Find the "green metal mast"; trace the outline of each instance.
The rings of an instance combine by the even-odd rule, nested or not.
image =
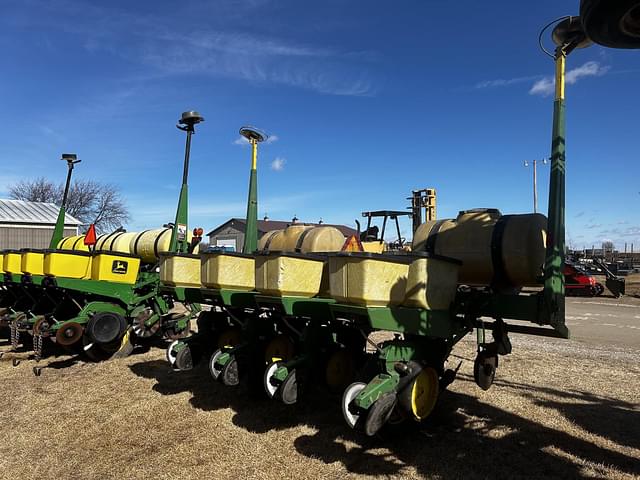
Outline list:
[[[66,215],[65,209],[71,182],[72,172],[76,163],[80,163],[82,161],[78,159],[76,154],[62,154],[61,160],[66,161],[68,169],[65,187],[62,201],[57,219],[51,239],[49,248],[54,250],[62,239],[64,234],[64,226]]]
[[[184,253],[188,252],[189,247],[188,234],[188,177],[191,141],[191,137],[195,132],[195,125],[204,121],[204,118],[196,111],[183,112],[177,128],[187,133],[184,159],[182,183],[177,209],[170,242],[170,251],[175,252]]]
[[[252,148],[252,158],[247,206],[245,235],[243,249],[243,253],[251,253],[257,250],[258,233],[257,228],[258,203],[257,198],[257,153],[258,143],[265,141],[268,138],[266,134],[253,127],[242,127],[239,133],[248,140]]]
[[[548,230],[547,247],[544,271],[544,285],[545,313],[548,317],[551,325],[568,333],[564,324],[565,308],[565,284],[564,280],[565,246],[565,178],[566,174],[565,141],[565,65],[567,55],[577,48],[583,48],[590,44],[583,31],[579,19],[575,17],[567,17],[555,27],[552,36],[557,47],[553,56],[555,63],[555,95],[553,117],[551,153],[551,170],[548,212]]]

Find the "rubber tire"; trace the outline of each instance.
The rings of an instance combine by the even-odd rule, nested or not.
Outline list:
[[[373,436],[387,423],[397,403],[397,396],[394,391],[384,394],[377,400],[373,404],[369,409],[364,424],[364,431],[366,435]]]
[[[172,367],[175,363],[176,357],[176,355],[172,353],[172,349],[181,341],[179,340],[175,340],[170,344],[165,353],[165,357],[166,357],[168,364],[169,362]]]
[[[495,375],[498,364],[498,359],[497,355],[483,351],[479,352],[474,362],[474,379],[477,385],[483,390],[488,390],[492,385],[495,379]]]
[[[271,362],[267,367],[264,372],[263,379],[263,383],[264,389],[266,393],[269,398],[274,398],[277,392],[279,387],[271,384],[271,378],[274,374],[277,369],[282,365],[282,362]]]
[[[367,385],[362,382],[354,382],[346,388],[343,394],[341,402],[343,417],[348,425],[352,428],[357,429],[361,427],[363,420],[360,414],[356,414],[350,411],[349,407],[351,403],[357,396]]]
[[[221,369],[214,367],[217,360],[223,353],[222,349],[217,349],[219,350],[214,351],[210,358],[209,363],[209,370],[212,377],[215,381],[219,381],[222,371]]]
[[[180,350],[176,355],[176,359],[174,365],[174,369],[181,371],[188,371],[193,369],[193,359],[190,348],[191,347],[187,346]]]
[[[238,361],[236,357],[232,356],[231,360],[223,367],[220,378],[222,382],[225,386],[237,386],[239,383],[239,374]]]
[[[292,405],[297,402],[298,394],[298,386],[296,374],[296,370],[292,369],[278,389],[277,395],[282,402],[286,405]]]
[[[438,397],[439,391],[439,379],[436,370],[432,367],[425,367],[409,383],[398,395],[398,400],[400,404],[409,417],[413,418],[415,421],[420,422],[426,419],[430,414],[432,412]],[[417,416],[413,410],[413,390],[416,383],[421,375],[429,375],[435,380],[433,386],[436,390],[435,395],[435,400],[433,400],[433,404],[427,414],[421,417]],[[434,392],[426,392],[430,394]]]
[[[96,312],[88,322],[85,329],[86,334],[96,343],[104,345],[112,343],[123,335],[127,328],[126,320],[122,316],[112,312]]]

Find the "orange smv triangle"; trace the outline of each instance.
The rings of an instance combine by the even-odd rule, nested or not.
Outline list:
[[[360,241],[356,235],[352,235],[347,238],[341,250],[347,252],[360,252],[365,251]]]
[[[95,245],[97,240],[95,226],[94,224],[91,224],[85,235],[84,241],[84,245],[91,246]]]

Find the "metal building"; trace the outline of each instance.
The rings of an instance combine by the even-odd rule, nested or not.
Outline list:
[[[5,249],[35,248],[39,249],[48,248],[60,208],[52,203],[29,202],[25,201],[0,199],[0,250]],[[67,213],[65,220],[64,236],[77,235],[79,227],[82,223]]]
[[[214,247],[226,247],[235,251],[241,251],[244,243],[244,236],[246,227],[246,223],[245,219],[239,218],[232,218],[227,221],[206,234],[209,238],[209,244]],[[292,221],[259,220],[257,225],[259,238],[266,233],[275,230],[283,229],[296,222]],[[305,225],[324,226],[329,226],[334,227],[341,231],[347,237],[357,233],[355,229],[342,225],[321,224],[305,223]]]

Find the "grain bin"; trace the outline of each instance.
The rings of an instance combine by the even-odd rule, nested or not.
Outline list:
[[[546,231],[547,223],[546,217],[540,214],[503,215],[496,209],[474,209],[460,212],[456,219],[425,222],[414,233],[413,251],[425,251],[463,261],[459,274],[459,283],[469,285],[492,285],[498,287],[513,287],[535,285],[539,284],[545,257]]]
[[[450,308],[455,298],[458,282],[458,275],[461,262],[453,259],[422,252],[414,252],[410,255],[413,259],[409,265],[406,288],[403,306],[433,310],[446,310]]]
[[[255,255],[255,276],[256,290],[266,295],[279,296],[296,296],[310,298],[327,291],[327,274],[323,275],[326,256],[293,252],[271,252]]]
[[[403,303],[407,287],[407,278],[413,257],[401,254],[378,254],[367,252],[341,252],[329,255],[329,274],[330,296],[340,303],[372,307],[399,305]]]
[[[201,286],[200,275],[200,257],[197,255],[181,253],[168,252],[160,254],[160,281],[166,285],[176,287],[193,287],[198,288]]]
[[[249,291],[254,290],[255,286],[255,260],[253,255],[235,252],[208,252],[200,254],[201,270],[201,281],[202,285],[208,288],[219,289],[227,289]]]

